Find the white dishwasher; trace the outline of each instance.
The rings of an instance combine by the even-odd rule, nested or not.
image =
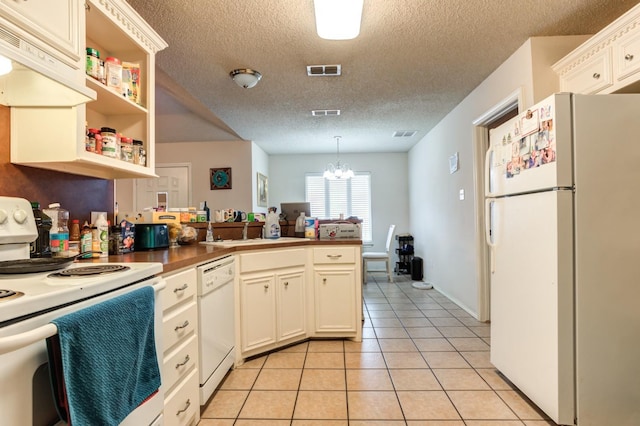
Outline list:
[[[197,267],[198,286],[199,340],[200,405],[204,405],[232,366],[234,362],[235,335],[234,292],[235,262],[231,255]]]

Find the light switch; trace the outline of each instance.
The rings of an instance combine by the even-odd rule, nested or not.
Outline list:
[[[464,200],[465,198],[465,193],[464,189],[460,189],[459,194],[459,198],[460,200]]]

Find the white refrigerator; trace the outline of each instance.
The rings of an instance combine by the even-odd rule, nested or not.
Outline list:
[[[486,159],[486,234],[491,260],[491,363],[553,420],[561,425],[640,425],[640,94],[578,95],[563,93],[553,95],[490,132],[490,145]]]

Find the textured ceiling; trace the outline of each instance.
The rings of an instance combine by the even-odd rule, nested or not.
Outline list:
[[[327,41],[316,36],[312,0],[127,0],[170,45],[158,55],[157,142],[181,141],[252,140],[269,154],[335,152],[334,135],[342,135],[341,152],[404,152],[415,144],[454,107],[531,36],[594,34],[635,5],[637,0],[365,0],[360,37],[347,41]],[[254,68],[264,76],[255,88],[243,89],[232,83],[228,73],[235,68]],[[307,77],[306,65],[342,64],[342,77]],[[335,117],[312,117],[310,111],[315,109],[341,109],[342,115]],[[409,138],[393,138],[393,132],[416,129],[416,135]],[[173,115],[183,117],[180,126],[166,126]],[[186,110],[194,114],[184,118]]]

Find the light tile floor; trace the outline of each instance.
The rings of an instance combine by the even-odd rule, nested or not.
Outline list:
[[[363,292],[365,303],[362,344],[346,340],[312,340],[251,360],[228,374],[202,413],[201,426],[236,425],[309,425],[344,426],[348,425],[475,426],[555,425],[495,370],[489,360],[490,326],[479,322],[436,290],[421,290],[413,288],[407,275],[394,276],[395,283],[388,283],[384,274],[369,274]]]

